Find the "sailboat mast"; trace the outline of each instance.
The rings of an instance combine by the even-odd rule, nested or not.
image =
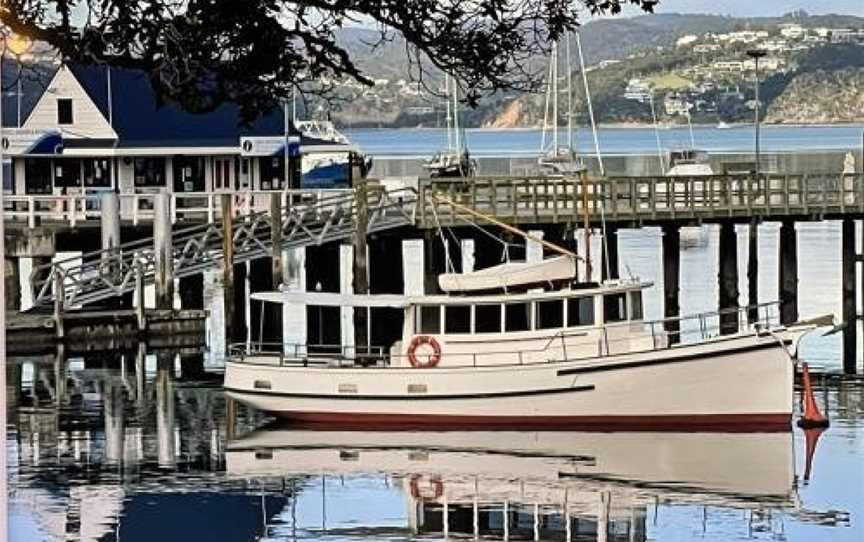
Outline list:
[[[461,146],[459,128],[459,119],[458,104],[457,93],[458,89],[455,78],[452,79],[453,91],[453,114],[454,134],[454,138],[455,148],[457,152],[461,152]]]
[[[567,88],[568,117],[567,126],[567,142],[568,148],[572,153],[574,144],[573,139],[573,103],[572,80],[571,55],[571,43],[570,34],[566,33],[566,66]]]
[[[598,134],[588,82],[580,36],[577,31],[575,34],[580,63],[580,67],[588,109],[591,124],[595,150],[601,176],[605,176],[605,169],[600,151]]]
[[[557,153],[559,144],[558,133],[558,125],[559,121],[558,110],[558,98],[559,94],[558,83],[558,44],[557,41],[553,43],[552,54],[552,64],[553,68],[552,85],[553,89],[552,98],[552,102],[553,112],[552,116],[553,124],[553,142],[552,144],[553,152]]]
[[[551,90],[552,68],[551,61],[547,72],[546,91],[544,111],[543,128],[541,136],[541,153],[546,153],[546,143],[547,131],[549,128],[549,111]]]
[[[451,123],[452,125],[450,97],[450,81],[449,74],[445,73],[446,111],[446,120],[447,140],[448,150],[453,152],[453,137]]]
[[[649,100],[654,128],[657,149],[657,153],[660,167],[660,175],[665,174],[665,167],[657,119],[654,100],[654,92],[652,87],[649,97]]]

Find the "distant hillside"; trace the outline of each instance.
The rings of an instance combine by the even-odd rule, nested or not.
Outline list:
[[[769,106],[766,117],[766,122],[779,123],[820,123],[843,122],[864,122],[864,69],[849,69],[830,71],[820,70],[799,75],[793,79],[779,96]]]

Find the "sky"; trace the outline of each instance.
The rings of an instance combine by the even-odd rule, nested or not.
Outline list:
[[[811,14],[825,14],[832,13],[864,16],[864,0],[726,0],[659,0],[659,6],[655,11],[659,13],[695,13],[739,16],[778,16],[798,9],[802,9]],[[639,10],[631,9],[634,15]]]

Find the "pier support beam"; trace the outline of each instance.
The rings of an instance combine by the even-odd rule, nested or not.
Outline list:
[[[720,224],[719,247],[718,284],[718,310],[738,309],[738,271],[737,244],[735,224],[731,222],[725,222]],[[722,312],[719,319],[720,327],[720,335],[736,334],[738,330],[738,312]]]
[[[286,354],[293,355],[295,348],[299,345],[307,345],[307,323],[308,317],[306,304],[282,304],[283,323],[283,343],[285,347]],[[300,292],[306,291],[306,247],[286,249],[284,256],[284,280],[287,291]]]
[[[425,291],[424,279],[425,281],[424,250],[424,239],[407,239],[402,241],[403,277],[404,291],[404,295],[409,296],[423,296]]]
[[[271,262],[272,290],[279,290],[284,283],[284,257],[282,247],[282,193],[272,193],[270,205],[271,227],[271,238],[272,256]],[[267,303],[265,314],[270,328],[273,332],[273,340],[280,342],[284,334],[281,304]]]
[[[118,250],[121,243],[120,236],[120,215],[119,196],[116,192],[108,191],[100,195],[100,218],[101,240],[101,247],[103,251],[111,251],[103,254],[103,259],[107,259]]]
[[[609,279],[619,279],[619,269],[618,246],[617,238],[618,230],[617,226],[608,223],[605,227],[605,234],[602,238],[602,256],[603,260],[602,271],[602,277],[604,280]]]
[[[748,258],[747,263],[748,296],[747,305],[756,305],[759,303],[758,296],[758,223],[755,219],[748,225]],[[757,322],[759,318],[759,312],[757,308],[753,308],[748,311],[748,322],[753,323]]]
[[[339,266],[340,294],[354,294],[353,286],[354,282],[353,271],[353,245],[343,244],[339,248]],[[365,308],[353,308],[349,306],[340,308],[340,332],[341,344],[345,352],[353,355],[355,343],[354,315],[353,314],[355,310],[365,311]]]
[[[353,236],[353,288],[355,294],[369,294],[369,289],[367,249],[368,211],[368,188],[367,183],[360,173],[359,164],[354,163],[358,158],[352,157],[352,176],[354,187],[355,209],[355,230]],[[368,314],[366,310],[354,310],[354,327],[355,337],[354,344],[360,351],[369,343],[368,326]]]
[[[798,303],[797,296],[798,280],[797,257],[797,238],[794,219],[782,220],[779,232],[779,283],[780,315],[781,323],[785,325],[795,323],[798,319]]]
[[[163,189],[154,197],[154,219],[153,226],[155,275],[155,296],[157,309],[173,309],[174,285],[173,255],[172,244],[171,202],[169,194]]]
[[[664,290],[664,318],[678,318],[680,309],[679,300],[680,249],[680,232],[677,224],[665,224],[662,228],[663,276]],[[670,321],[665,323],[665,328],[668,335],[670,344],[678,343],[680,339],[680,326],[678,321]]]
[[[857,333],[858,323],[856,305],[857,298],[856,291],[856,255],[855,230],[855,219],[846,218],[842,220],[842,317],[846,325],[843,331],[843,364],[844,372],[848,374],[855,374],[857,366]]]
[[[174,359],[174,354],[166,353],[157,353],[157,373],[154,383],[156,394],[156,425],[158,466],[163,467],[173,467],[176,461],[175,454],[176,450],[174,437],[175,427]]]
[[[226,347],[232,340],[236,315],[234,300],[234,257],[233,234],[233,199],[231,194],[220,194],[220,200],[223,238],[222,247],[223,260],[222,269],[223,309],[226,343]]]
[[[525,256],[525,261],[531,263],[541,263],[543,260],[543,246],[540,242],[530,239],[526,239]],[[543,230],[531,230],[527,233],[534,238],[540,240],[544,239],[544,234]]]
[[[474,271],[475,265],[475,243],[474,239],[464,239],[460,241],[462,274]]]
[[[5,309],[7,312],[14,311],[19,311],[21,307],[20,267],[20,258],[14,257],[4,257],[4,283]]]

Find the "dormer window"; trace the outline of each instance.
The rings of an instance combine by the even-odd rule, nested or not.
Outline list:
[[[70,125],[74,123],[73,106],[73,100],[70,98],[57,98],[57,121],[58,125]]]

